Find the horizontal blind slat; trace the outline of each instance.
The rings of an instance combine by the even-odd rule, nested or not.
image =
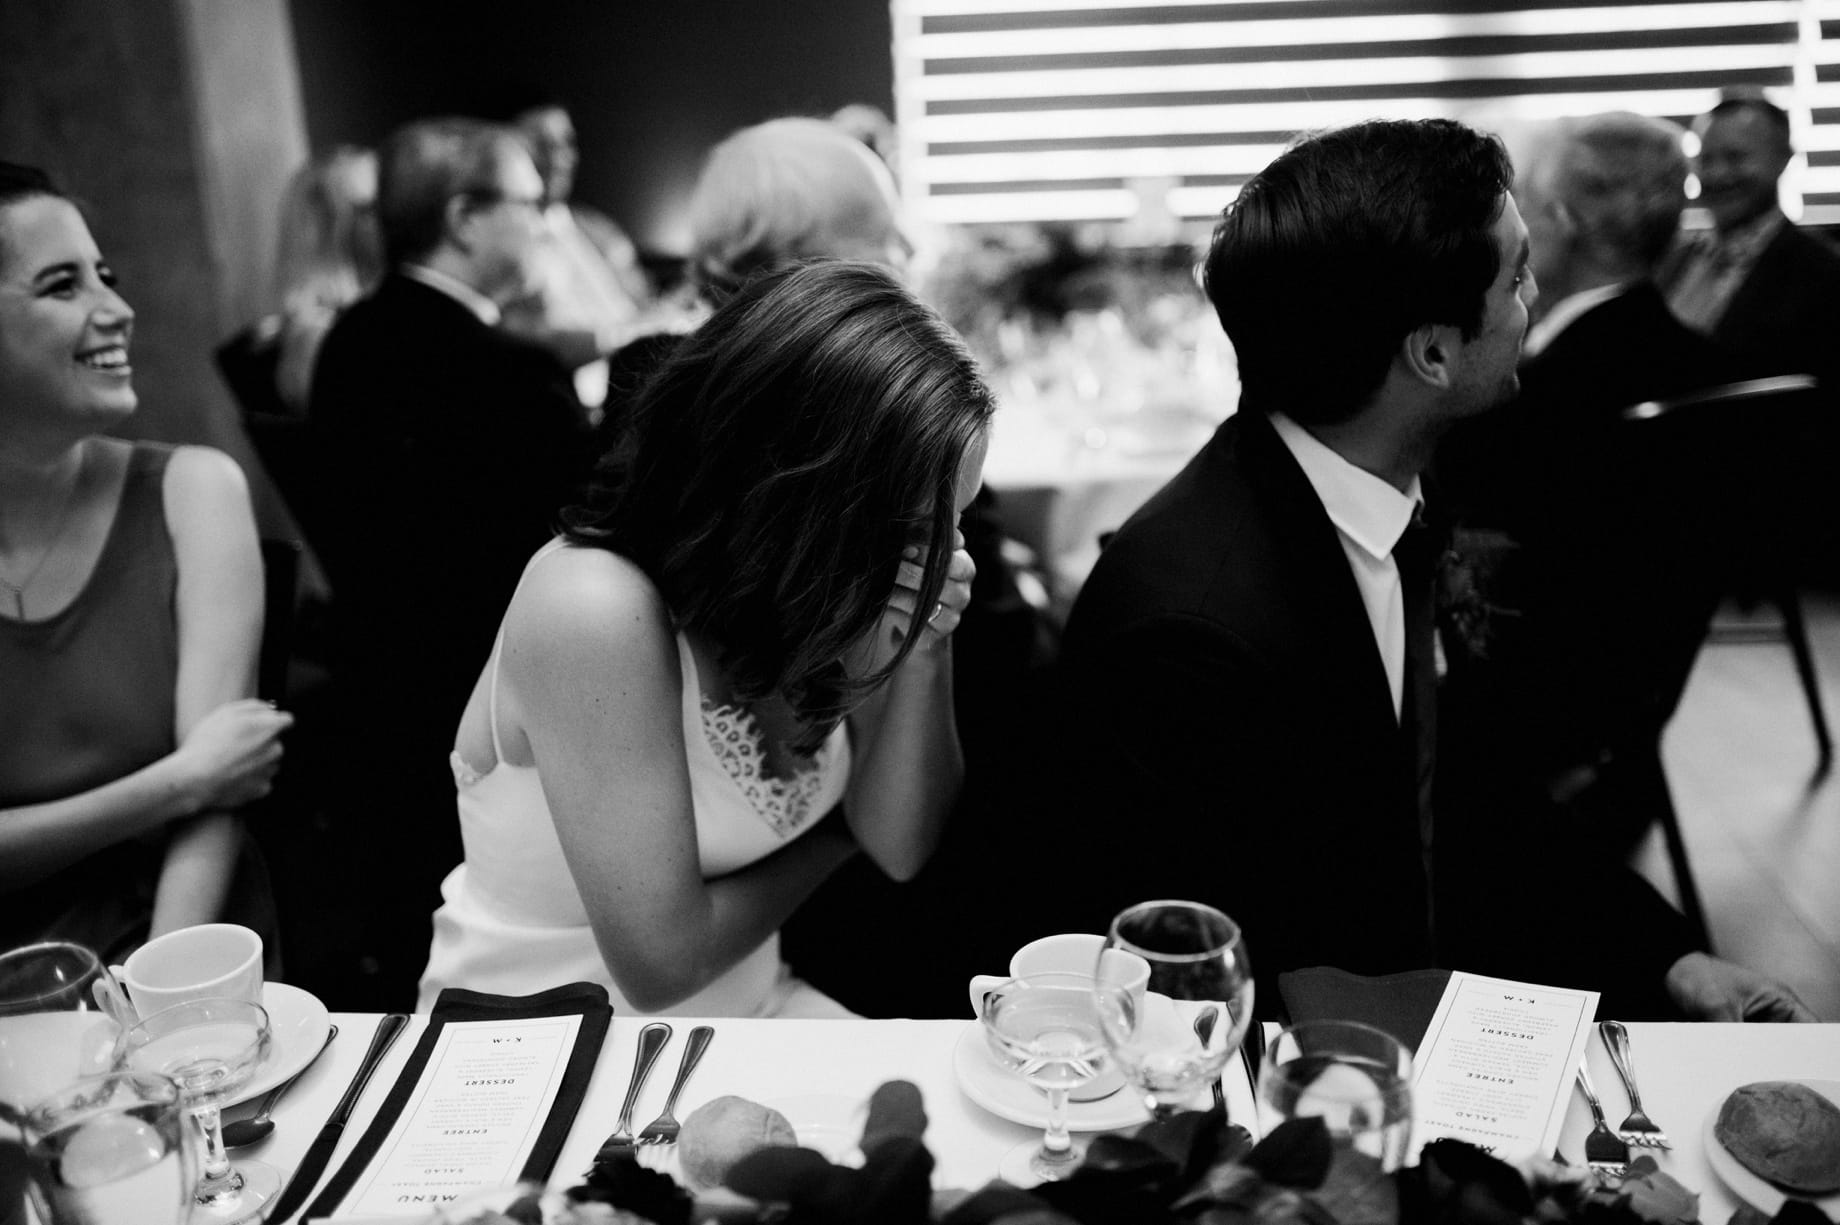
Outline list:
[[[916,207],[933,221],[1125,219],[1135,214],[1147,184],[1165,193],[1169,210],[1185,218],[1210,216],[1299,132],[1371,118],[1454,117],[1489,125],[1619,108],[1690,120],[1733,84],[1762,87],[1792,104],[1799,137],[1816,164],[1803,172],[1811,204],[1823,190],[1809,176],[1840,170],[1840,43],[1798,44],[1819,18],[1840,32],[1840,0],[1592,0],[894,0],[898,120],[904,135],[903,180]]]

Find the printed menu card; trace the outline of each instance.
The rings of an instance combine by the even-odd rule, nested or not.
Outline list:
[[[1414,1149],[1410,1159],[1416,1161],[1419,1146],[1446,1136],[1469,1142],[1506,1160],[1553,1152],[1564,1121],[1567,1098],[1591,1032],[1598,1001],[1597,992],[1532,985],[1454,971],[1418,1050],[1414,1083]]]
[[[495,1187],[516,1182],[554,1100],[583,1018],[574,1015],[514,1020],[449,1023],[443,1029],[406,1109],[341,1207],[342,1216],[426,1215],[431,1209],[481,1187]]]
[[[479,1190],[547,1179],[581,1104],[613,1014],[603,986],[575,982],[530,996],[509,997],[452,988],[442,991],[409,1060],[354,1149],[300,1219],[376,1220],[425,1219],[432,1209]]]

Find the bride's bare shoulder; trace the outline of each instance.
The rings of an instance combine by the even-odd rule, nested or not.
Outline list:
[[[559,639],[628,646],[672,635],[670,614],[656,586],[636,564],[621,555],[598,547],[569,544],[553,549],[533,562],[512,605],[508,627],[514,636],[554,641]]]

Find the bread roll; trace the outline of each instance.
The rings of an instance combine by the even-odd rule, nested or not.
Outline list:
[[[693,1189],[704,1190],[723,1185],[730,1168],[743,1157],[759,1149],[772,1146],[798,1146],[797,1136],[788,1120],[780,1112],[739,1096],[721,1096],[695,1109],[684,1121],[677,1143],[681,1171]]]
[[[1722,1105],[1715,1126],[1715,1137],[1744,1167],[1778,1187],[1805,1195],[1820,1195],[1840,1190],[1840,1108],[1817,1091],[1793,1082],[1771,1081],[1745,1085],[1732,1092]]]

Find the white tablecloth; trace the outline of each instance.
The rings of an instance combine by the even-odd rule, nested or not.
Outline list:
[[[762,1101],[824,1097],[861,1102],[886,1079],[913,1081],[923,1093],[929,1121],[926,1140],[936,1160],[936,1186],[975,1188],[994,1178],[1003,1155],[1040,1131],[994,1117],[967,1099],[957,1086],[951,1056],[971,1021],[789,1021],[715,1019],[716,1038],[680,1102],[679,1118],[716,1095],[735,1094]],[[1703,1138],[1706,1120],[1733,1087],[1759,1079],[1840,1079],[1840,1025],[1758,1026],[1699,1024],[1631,1024],[1630,1029],[1645,1106],[1676,1143],[1673,1152],[1661,1154],[1661,1166],[1701,1196],[1701,1219],[1709,1225],[1723,1225],[1738,1203],[1705,1162]],[[262,1148],[245,1151],[288,1172],[303,1154],[355,1072],[379,1018],[371,1014],[335,1014],[341,1033],[326,1055],[298,1082],[276,1112],[278,1131]],[[562,1152],[552,1181],[564,1186],[578,1179],[615,1125],[643,1020],[616,1016],[573,1131]],[[350,1150],[405,1064],[426,1019],[417,1016],[399,1040],[373,1080],[328,1170],[328,1177]],[[693,1019],[672,1019],[676,1031],[643,1093],[634,1118],[640,1126],[660,1111]],[[1614,1125],[1626,1111],[1626,1099],[1607,1055],[1594,1037],[1588,1059]],[[1560,1148],[1568,1160],[1580,1161],[1589,1114],[1581,1098],[1573,1094]],[[1230,1079],[1230,1111],[1241,1121],[1249,1114],[1246,1086]]]

